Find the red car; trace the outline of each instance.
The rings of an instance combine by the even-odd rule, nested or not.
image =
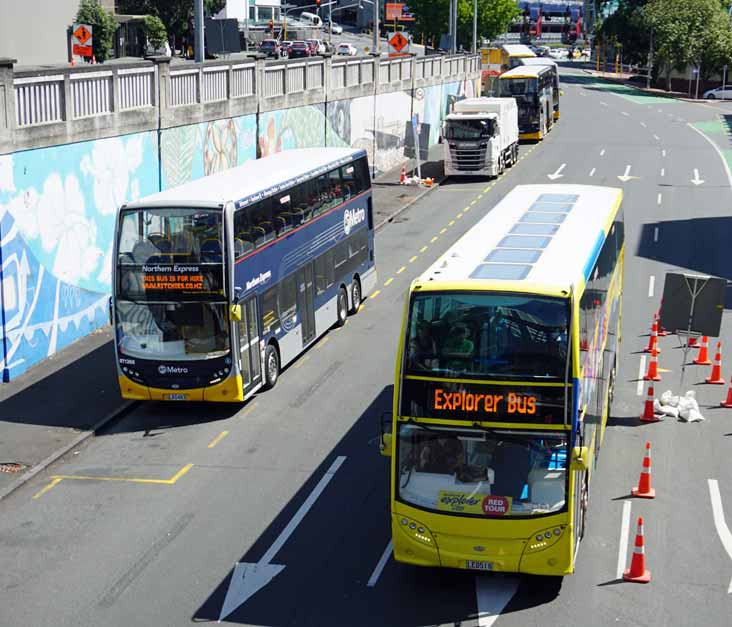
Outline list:
[[[312,55],[310,46],[304,41],[293,41],[289,49],[288,53],[288,57],[292,58],[308,57]]]

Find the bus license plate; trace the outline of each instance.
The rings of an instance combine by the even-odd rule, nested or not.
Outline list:
[[[179,393],[175,394],[170,394],[166,395],[166,400],[177,401],[183,401],[187,400],[187,394]]]
[[[466,568],[476,570],[491,571],[493,567],[492,562],[479,561],[473,560],[466,560]]]

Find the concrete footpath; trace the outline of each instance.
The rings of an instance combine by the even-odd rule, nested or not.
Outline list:
[[[91,437],[106,424],[135,404],[120,397],[117,381],[111,328],[106,327],[70,345],[10,382],[0,384],[0,499],[4,498],[43,469]],[[437,186],[442,179],[441,145],[431,148],[428,161],[422,164],[422,176],[435,178],[435,184],[430,188],[415,185],[403,186],[399,184],[401,165],[373,180],[373,192],[376,229],[380,228]],[[415,162],[406,160],[407,174],[411,174]]]

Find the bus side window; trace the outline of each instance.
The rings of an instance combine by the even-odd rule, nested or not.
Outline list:
[[[292,198],[291,189],[285,193],[274,197],[272,206],[273,210],[273,222],[278,236],[283,234],[292,229],[294,225],[295,217],[292,212]]]
[[[267,334],[276,330],[279,322],[278,307],[278,290],[277,285],[264,292],[262,296],[262,318],[263,334]]]
[[[249,208],[249,218],[251,226],[251,230],[255,247],[261,246],[272,240],[276,237],[276,233],[275,226],[273,222],[271,209],[272,205],[272,198],[268,198],[256,203]]]
[[[355,168],[355,164],[348,164],[340,168],[341,173],[341,177],[344,193],[344,200],[347,200],[358,193],[358,187],[356,179]]]
[[[321,175],[314,183],[312,195],[313,199],[312,208],[312,215],[314,217],[327,210],[331,206],[329,203],[329,183],[327,175]]]
[[[330,250],[320,255],[315,261],[316,286],[317,294],[320,295],[333,285],[334,281],[334,251]]]
[[[294,274],[282,280],[279,286],[279,311],[281,320],[286,321],[292,318],[296,312],[296,300],[297,296],[295,275]]]
[[[344,202],[345,196],[340,174],[340,169],[336,168],[328,173],[330,189],[329,193],[331,205],[329,206],[334,207]]]
[[[356,193],[360,193],[367,190],[371,187],[371,181],[367,157],[363,157],[354,162],[355,169],[356,189]]]
[[[238,258],[253,250],[254,246],[248,220],[247,213],[248,209],[240,209],[235,213],[234,222],[234,248],[235,258]]]

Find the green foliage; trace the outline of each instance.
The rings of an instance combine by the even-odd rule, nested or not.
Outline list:
[[[164,45],[167,39],[167,33],[164,25],[158,16],[151,15],[147,15],[144,19],[145,34],[148,42],[153,48],[157,49]]]
[[[117,24],[112,14],[103,9],[95,0],[81,0],[79,6],[75,21],[77,23],[88,24],[92,26],[92,50],[97,62],[101,63],[108,58],[113,45],[113,36],[117,28]]]
[[[433,39],[438,43],[441,34],[448,33],[449,0],[409,0],[409,9],[415,17],[415,26],[416,34],[423,34],[429,39]],[[477,29],[479,38],[493,39],[501,33],[505,32],[510,22],[518,16],[520,12],[515,0],[478,0],[478,18]],[[458,43],[469,49],[472,43],[473,5],[473,0],[458,0]]]
[[[118,12],[122,14],[145,15],[155,15],[162,21],[168,32],[181,36],[187,33],[189,19],[194,15],[194,5],[193,0],[118,0]],[[209,16],[215,14],[225,6],[227,0],[204,0],[204,15]]]
[[[650,31],[643,15],[643,8],[648,0],[621,0],[617,10],[596,27],[596,38],[599,43],[613,47],[622,46],[624,62],[646,65],[650,44]]]

